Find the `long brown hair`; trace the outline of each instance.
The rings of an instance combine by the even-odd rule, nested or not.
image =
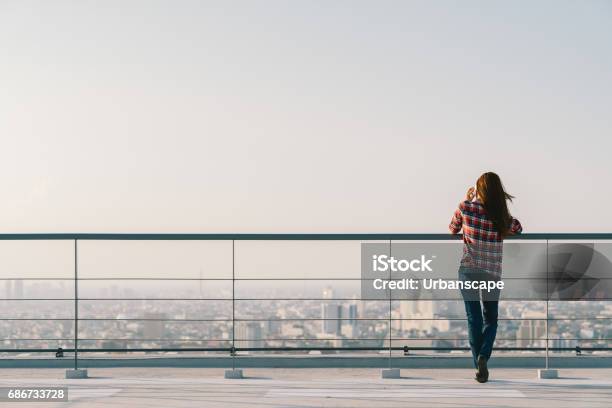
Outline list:
[[[476,184],[477,193],[486,210],[488,216],[492,221],[497,232],[503,237],[507,235],[511,226],[512,218],[509,212],[506,200],[512,201],[514,197],[506,192],[498,175],[492,172],[486,172],[479,177]]]

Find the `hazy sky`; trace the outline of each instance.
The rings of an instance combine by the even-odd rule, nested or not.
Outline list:
[[[0,1],[0,231],[13,232],[444,232],[457,202],[482,171],[496,170],[517,200],[511,211],[523,222],[526,232],[611,232],[612,124],[612,3],[608,1],[471,1],[467,2],[353,1]]]

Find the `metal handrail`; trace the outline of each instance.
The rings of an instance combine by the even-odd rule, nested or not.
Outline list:
[[[461,234],[434,233],[0,233],[0,240],[111,240],[115,241],[126,240],[215,240],[230,241],[253,240],[257,241],[268,240],[290,241],[295,240],[386,240],[454,240],[463,238]],[[522,233],[522,234],[506,236],[506,239],[535,240],[612,240],[612,233]]]

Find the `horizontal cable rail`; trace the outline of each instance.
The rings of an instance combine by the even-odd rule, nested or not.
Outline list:
[[[159,353],[170,352],[221,352],[225,353],[235,351],[235,352],[246,351],[270,352],[277,351],[353,351],[387,351],[390,347],[335,347],[331,346],[317,347],[279,347],[229,347],[221,348],[199,347],[161,347],[157,348],[153,347],[140,348],[136,347],[132,348],[78,348],[78,353],[118,353],[153,352]],[[576,351],[576,347],[494,347],[493,351],[544,351],[548,350],[555,351]],[[470,347],[430,347],[408,346],[408,351],[470,351]],[[38,349],[34,348],[14,349],[4,349],[0,348],[0,353],[47,353],[56,352],[58,349]],[[579,351],[612,351],[612,347],[580,347]],[[407,347],[401,346],[393,346],[390,350],[397,351],[405,351]],[[74,352],[75,348],[61,348],[65,352]]]
[[[466,322],[466,317],[400,317],[392,312],[392,306],[406,299],[373,299],[356,296],[252,296],[244,291],[245,283],[264,282],[270,285],[279,282],[362,282],[370,279],[338,277],[241,277],[235,266],[235,241],[380,241],[389,245],[403,241],[460,241],[461,235],[420,233],[414,234],[393,233],[269,234],[222,233],[218,234],[176,233],[169,234],[141,233],[0,233],[0,241],[31,241],[64,240],[74,242],[74,277],[1,277],[0,281],[9,286],[10,282],[63,281],[74,287],[74,297],[59,290],[58,297],[24,296],[0,298],[0,302],[74,302],[74,315],[66,317],[0,317],[0,322],[14,322],[14,326],[26,325],[17,322],[63,323],[62,331],[55,331],[59,337],[5,337],[0,340],[7,342],[58,342],[58,347],[38,343],[39,347],[0,347],[0,353],[55,353],[59,350],[74,354],[75,368],[78,364],[78,353],[126,353],[205,352],[230,354],[234,365],[238,352],[296,353],[314,351],[327,352],[388,351],[389,364],[391,368],[391,351],[432,351],[436,352],[469,351],[469,347],[464,346],[468,336],[407,336],[408,331],[395,329],[395,323],[412,322]],[[231,274],[217,274],[225,277],[194,277],[78,276],[78,241],[225,241],[232,244]],[[498,320],[516,328],[515,322],[545,322],[546,335],[524,333],[520,336],[510,337],[498,336],[496,340],[507,343],[494,347],[498,351],[545,352],[548,360],[548,351],[595,352],[612,350],[609,344],[612,329],[607,335],[596,337],[590,335],[561,337],[560,333],[548,334],[549,323],[562,322],[594,322],[599,325],[609,325],[612,316],[565,317],[562,312],[549,311],[549,302],[560,302],[553,298],[531,300],[507,298],[501,301],[546,302],[546,311],[538,311],[542,316],[510,317],[499,317]],[[78,302],[99,302],[110,308],[105,302],[125,302],[213,302],[213,312],[228,318],[124,317],[96,317]],[[294,317],[288,316],[264,318],[250,311],[246,313],[238,312],[239,308],[249,309],[248,302],[286,302],[304,302],[300,307],[314,307],[305,302],[320,302],[319,308],[326,302],[366,302],[387,307],[376,317]],[[349,335],[316,337],[306,333],[295,334],[293,338],[274,335],[251,338],[238,329],[248,323],[281,323],[302,322],[304,328],[308,324],[379,322],[376,327],[386,330],[386,336],[373,336],[371,332],[358,337]],[[124,282],[159,282],[166,286],[171,282],[193,283],[216,282],[220,284],[210,284],[213,290],[194,297],[171,296],[167,297],[148,296],[136,297],[137,291],[125,292],[125,297],[113,292],[102,292],[104,297],[83,289],[80,283],[93,282],[87,286],[95,288],[95,282],[104,282],[109,286],[111,281]],[[205,338],[184,338],[195,333],[194,329],[179,338],[116,338],[122,335],[121,330],[107,331],[110,336],[96,337],[98,328],[109,322],[124,322],[118,327],[130,327],[123,324],[143,322],[156,323],[186,323],[176,327],[188,327],[188,323],[211,323],[218,331],[202,332],[215,334]],[[506,237],[510,240],[545,241],[547,249],[549,241],[585,241],[612,240],[612,233],[531,233]],[[144,347],[126,347],[129,343],[144,342],[167,344],[168,348],[155,344]],[[529,277],[503,277],[508,280],[549,281],[545,278]],[[222,337],[218,328],[232,326],[228,337]],[[565,300],[582,304],[593,300],[569,297]],[[214,309],[215,305],[230,303],[231,311]],[[226,290],[214,292],[214,288],[229,286],[224,283],[231,284],[231,294]],[[589,345],[568,347],[567,342],[585,343]],[[559,331],[567,327],[581,327],[556,323]],[[181,343],[202,343],[186,347],[174,347]],[[106,342],[118,342],[116,347],[108,347]],[[184,314],[192,316],[202,311],[196,310]],[[586,279],[609,280],[612,276]],[[368,342],[373,345],[354,345],[359,342]],[[606,297],[596,299],[603,302],[612,300]],[[534,326],[528,330],[541,330],[540,326]],[[338,347],[338,341],[349,342]],[[314,345],[298,344],[311,341]],[[435,342],[424,346],[420,342]],[[507,346],[513,342],[517,342],[518,346]],[[318,347],[317,342],[328,343]],[[74,323],[72,328],[64,322]],[[277,342],[268,346],[264,342]],[[153,313],[164,313],[156,309]]]
[[[374,317],[370,318],[357,318],[353,319],[345,318],[294,318],[272,319],[240,318],[235,318],[234,321],[251,322],[272,322],[295,321],[343,321],[347,322],[354,321],[388,321],[388,318],[380,317]],[[227,322],[231,322],[233,319],[183,319],[161,318],[78,318],[82,321],[177,321],[196,322],[200,321]],[[420,318],[392,318],[391,321],[466,321],[466,318]],[[612,317],[604,317],[563,318],[548,318],[549,321],[580,321],[603,320],[611,320]],[[41,320],[64,321],[71,321],[75,318],[0,318],[0,320],[17,320],[32,321]],[[527,317],[525,318],[498,318],[498,321],[540,321],[547,320],[546,316],[537,318]]]
[[[310,341],[318,341],[341,340],[364,341],[379,341],[384,340],[385,342],[389,339],[373,338],[357,338],[337,337],[324,339],[313,337],[314,338],[304,337],[299,339],[281,338],[249,339],[250,338],[236,338],[235,342],[256,342],[264,340],[269,341],[283,341],[287,342]],[[144,341],[168,342],[179,341],[178,339],[159,339],[119,338],[115,339],[103,338],[95,338],[79,337],[79,341],[98,341],[102,340],[125,341],[137,341],[146,342]],[[448,340],[468,340],[468,337],[416,337],[412,338],[395,336],[392,341],[412,341],[431,340],[435,341]],[[518,338],[512,337],[510,338],[498,337],[497,341],[506,340],[504,341],[515,340],[546,340],[536,337],[524,337]],[[181,341],[202,342],[206,341],[211,342],[228,342],[228,339],[212,339],[182,339]],[[583,338],[560,338],[550,337],[548,341],[563,340],[587,340]],[[607,341],[612,340],[612,338],[597,338],[596,341]],[[19,341],[27,339],[13,338],[15,339],[2,339],[5,340]],[[268,350],[274,350],[274,347],[267,347]],[[64,339],[46,339],[51,341]],[[57,347],[49,349],[55,350]],[[38,339],[29,339],[33,341]]]

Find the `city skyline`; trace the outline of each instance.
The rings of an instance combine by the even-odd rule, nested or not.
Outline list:
[[[325,345],[335,347],[384,347],[388,340],[390,323],[395,344],[424,347],[464,347],[467,341],[462,303],[458,301],[361,301],[355,291],[351,298],[337,298],[338,285],[322,287],[319,300],[311,299],[297,286],[290,292],[274,292],[275,297],[255,300],[237,300],[232,313],[231,294],[200,300],[189,295],[191,288],[176,294],[169,300],[142,297],[146,293],[110,286],[82,298],[79,303],[79,336],[82,347],[156,347],[173,344],[177,347],[223,347],[232,343],[232,315],[236,320],[236,347],[308,347]],[[501,347],[543,347],[546,342],[545,321],[548,312],[550,347],[588,347],[607,344],[612,332],[606,323],[612,316],[612,305],[610,301],[588,302],[551,301],[547,307],[544,301],[506,301],[501,303],[500,324],[504,334],[497,340]],[[73,300],[48,300],[25,304],[13,293],[14,301],[4,301],[3,313],[12,318],[35,319],[29,322],[1,321],[0,330],[6,348],[33,343],[42,346],[68,348],[73,338]],[[55,292],[40,286],[32,295],[54,298]],[[6,294],[14,287],[5,280]],[[87,299],[94,294],[100,299]],[[174,297],[185,297],[181,302]],[[285,300],[277,300],[282,295]]]

